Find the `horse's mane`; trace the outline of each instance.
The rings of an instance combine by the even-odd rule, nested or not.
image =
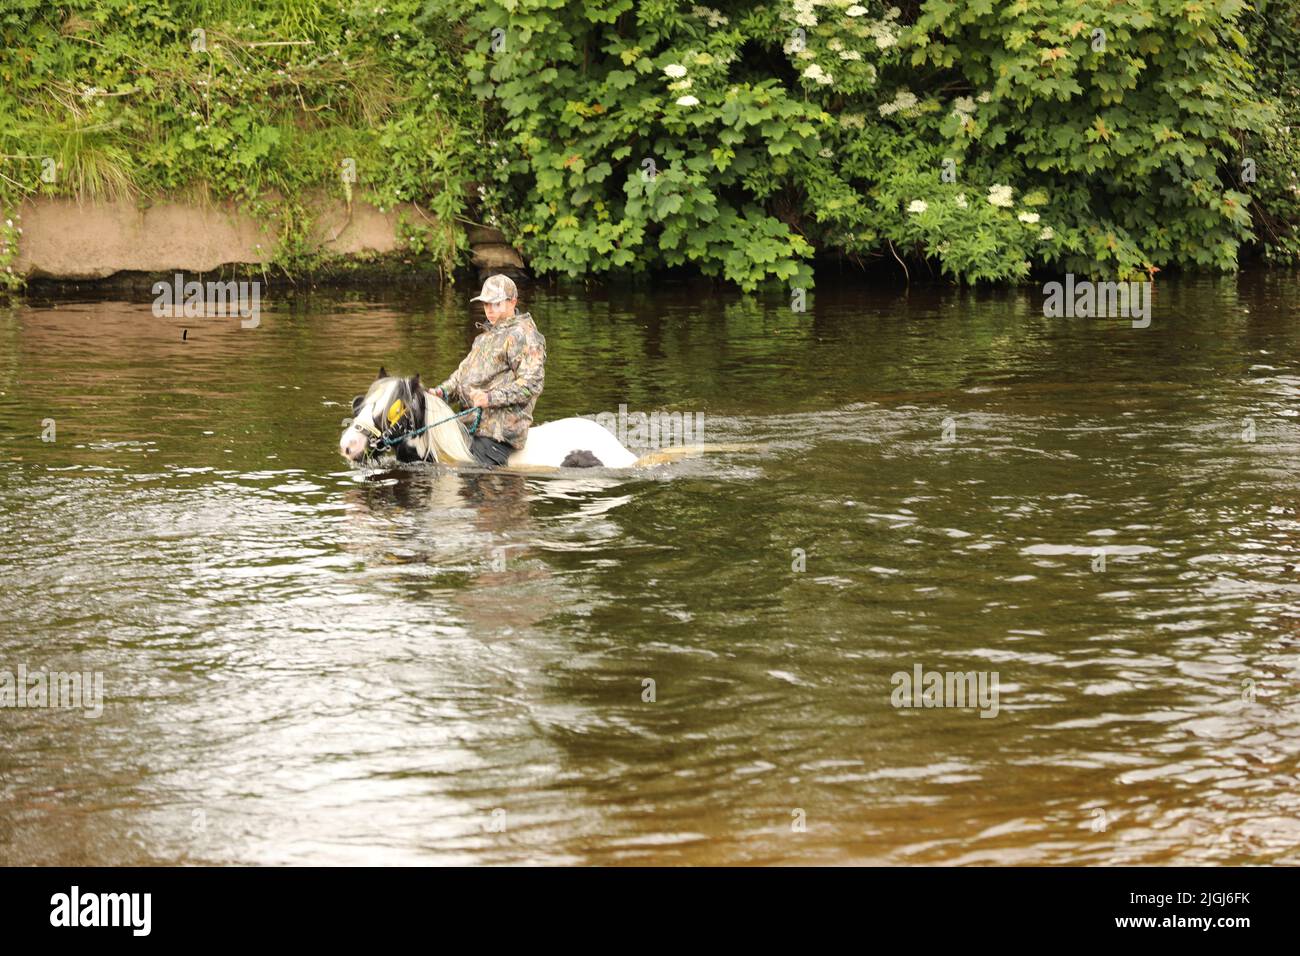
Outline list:
[[[442,421],[424,434],[431,439],[432,448],[438,460],[450,463],[472,464],[476,461],[470,451],[467,429],[462,423],[465,418],[446,421],[454,412],[449,405],[435,396],[425,393],[426,422]]]
[[[410,379],[398,375],[375,379],[363,399],[363,411],[381,422],[389,406],[399,397],[406,405],[421,410],[414,427],[421,427],[432,422],[441,422],[420,435],[409,440],[424,459],[434,457],[442,463],[473,464],[475,460],[470,452],[466,429],[461,423],[464,419],[449,419],[455,413],[445,402],[425,391],[418,384],[413,390]]]

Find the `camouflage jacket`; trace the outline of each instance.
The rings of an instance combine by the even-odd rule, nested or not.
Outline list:
[[[536,402],[543,389],[546,352],[545,338],[538,330],[530,314],[525,312],[500,320],[495,326],[489,326],[475,338],[469,353],[456,370],[440,387],[447,396],[468,407],[469,400],[463,389],[476,388],[487,392],[488,406],[484,411],[477,433],[519,448],[524,445]]]

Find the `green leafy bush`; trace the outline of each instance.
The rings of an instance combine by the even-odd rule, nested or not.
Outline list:
[[[1260,136],[1242,137],[1243,177],[1248,169],[1255,182],[1242,185],[1256,196],[1255,217],[1261,250],[1266,260],[1293,265],[1300,263],[1300,7],[1291,0],[1257,0],[1244,28],[1250,42],[1260,88],[1278,108],[1277,118]]]
[[[1243,134],[1266,130],[1273,110],[1253,89],[1240,1],[1132,0],[1123,4],[1069,0],[930,0],[904,8],[837,0],[705,7],[659,0],[430,0],[431,12],[465,17],[468,72],[476,93],[497,109],[499,148],[487,201],[540,270],[576,275],[622,269],[647,270],[686,263],[749,288],[768,278],[810,285],[809,259],[818,249],[858,257],[931,258],[947,273],[965,280],[1014,279],[1046,263],[1081,273],[1131,276],[1170,266],[1235,267],[1239,246],[1251,238],[1250,196],[1233,180]]]

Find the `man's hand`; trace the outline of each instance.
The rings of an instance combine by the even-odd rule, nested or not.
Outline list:
[[[441,387],[435,387],[427,390],[429,394],[445,401],[446,396]]]
[[[488,393],[479,389],[470,388],[466,390],[470,406],[487,409],[488,405]]]

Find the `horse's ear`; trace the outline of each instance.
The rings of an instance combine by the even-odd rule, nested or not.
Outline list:
[[[354,417],[359,413],[365,397],[361,395],[357,395],[352,402],[352,413]]]
[[[420,373],[417,373],[406,381],[412,393],[413,394],[418,394],[420,390],[420,381],[421,377]]]
[[[388,374],[385,368],[381,365],[378,372],[377,379],[387,378]]]

